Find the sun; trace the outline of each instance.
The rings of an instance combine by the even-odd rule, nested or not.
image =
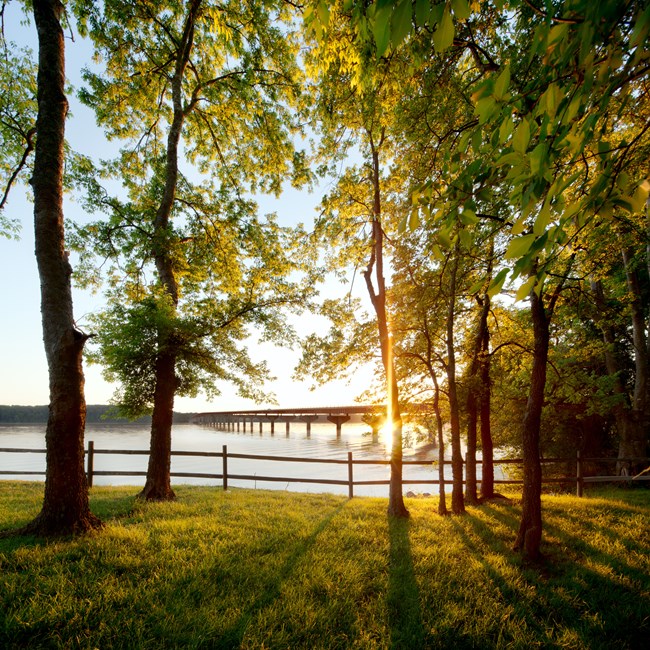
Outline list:
[[[393,433],[393,428],[392,419],[387,418],[385,422],[379,431],[379,437],[380,441],[385,447],[389,449],[392,447]]]

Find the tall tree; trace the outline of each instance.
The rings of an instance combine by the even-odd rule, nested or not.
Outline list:
[[[626,122],[620,106],[632,106],[644,100],[647,90],[643,85],[649,70],[650,9],[645,2],[632,2],[574,0],[540,7],[528,0],[507,3],[510,18],[498,32],[473,50],[487,65],[484,69],[494,74],[480,75],[471,81],[477,123],[458,144],[461,153],[470,142],[479,160],[466,161],[462,156],[451,157],[443,172],[445,202],[437,201],[449,223],[456,223],[464,203],[482,187],[502,187],[513,209],[511,229],[513,238],[505,256],[513,261],[511,276],[527,278],[517,294],[522,298],[534,290],[538,301],[549,269],[538,264],[541,250],[548,265],[557,261],[552,249],[562,249],[578,229],[590,227],[596,214],[611,216],[618,208],[647,197],[647,186],[634,167],[634,153],[650,124],[645,118],[632,139],[606,141],[605,134],[621,132]],[[465,1],[429,5],[415,14],[417,28],[433,30],[432,38],[438,52],[457,46],[461,39],[453,18],[473,21],[474,15]],[[389,29],[390,36],[381,54],[413,34],[411,4],[403,2],[376,13],[375,30]],[[538,417],[529,417],[523,433],[525,447],[539,439]],[[534,559],[539,555],[539,543],[519,544],[527,557]],[[496,58],[491,43],[506,42],[511,44]],[[497,288],[506,278],[498,273],[491,284]],[[535,518],[533,513],[523,512],[522,525]],[[526,503],[538,502],[540,492]],[[529,274],[534,265],[537,273]]]
[[[379,338],[379,350],[386,379],[388,412],[392,429],[391,467],[388,511],[391,516],[406,517],[409,513],[404,504],[402,490],[402,464],[403,426],[389,320],[385,263],[386,251],[386,234],[391,226],[390,211],[387,206],[384,176],[393,154],[392,114],[399,91],[396,81],[391,76],[389,62],[376,62],[370,49],[374,38],[365,30],[356,30],[353,15],[363,9],[339,2],[327,9],[328,21],[325,32],[311,5],[306,13],[306,21],[313,27],[317,38],[307,62],[318,89],[316,109],[322,136],[322,150],[326,159],[343,160],[353,146],[358,147],[363,159],[362,166],[350,165],[339,180],[337,190],[324,200],[325,214],[319,223],[327,238],[333,237],[348,251],[343,262],[349,267],[355,264],[362,268],[369,297],[374,310]],[[394,61],[394,65],[405,71],[404,62]],[[344,242],[340,236],[343,231],[349,239]]]
[[[146,399],[139,405],[152,409],[151,450],[143,498],[161,500],[175,497],[170,482],[171,427],[175,394],[193,394],[200,387],[215,391],[214,378],[234,379],[235,375],[226,368],[243,364],[251,373],[237,383],[245,395],[260,397],[255,388],[267,375],[264,364],[252,364],[244,348],[233,344],[245,338],[247,324],[260,324],[267,339],[281,341],[291,336],[278,312],[278,306],[304,301],[305,292],[289,279],[299,234],[288,235],[272,219],[260,220],[246,192],[279,192],[285,180],[304,181],[302,157],[293,144],[300,103],[296,42],[292,32],[293,7],[278,0],[218,3],[208,0],[169,0],[165,2],[112,0],[100,6],[80,7],[80,15],[105,65],[105,74],[85,73],[88,87],[82,94],[110,136],[128,141],[118,159],[104,167],[104,174],[121,177],[129,201],[113,199],[86,173],[89,202],[109,213],[109,220],[86,227],[82,237],[95,238],[97,253],[113,259],[111,274],[122,281],[119,293],[112,292],[112,325],[119,323],[123,301],[132,306],[126,324],[132,332],[147,318],[148,344],[128,359],[105,337],[104,358],[117,362],[108,370],[126,386],[120,397],[137,395],[138,380],[147,379]],[[138,375],[138,355],[146,350],[150,352]]]
[[[57,535],[83,532],[98,527],[101,523],[90,511],[86,476],[84,470],[84,446],[85,408],[82,354],[88,336],[75,327],[70,280],[71,268],[64,242],[63,202],[64,136],[68,104],[65,93],[65,50],[61,19],[63,7],[58,0],[33,0],[33,9],[38,38],[39,55],[35,157],[31,182],[34,194],[35,249],[41,286],[41,306],[44,342],[49,374],[50,394],[49,414],[46,432],[46,475],[44,501],[40,514],[24,529],[38,535]]]

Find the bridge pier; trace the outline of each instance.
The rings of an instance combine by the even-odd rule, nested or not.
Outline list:
[[[351,419],[349,415],[345,414],[341,414],[337,415],[330,414],[327,418],[328,421],[334,423],[336,426],[336,434],[338,439],[341,435],[342,425],[347,422]]]
[[[301,420],[302,421],[306,423],[306,436],[309,438],[311,435],[311,424],[317,420],[319,416],[315,415],[307,415],[309,416],[304,416],[300,418]]]

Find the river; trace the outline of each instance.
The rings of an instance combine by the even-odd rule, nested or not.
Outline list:
[[[373,438],[370,428],[363,424],[344,424],[339,438],[334,424],[314,423],[309,436],[304,423],[292,423],[290,433],[286,435],[284,426],[272,436],[267,423],[263,433],[259,433],[257,424],[254,432],[228,432],[194,424],[178,424],[173,426],[172,451],[222,452],[223,445],[227,445],[228,454],[254,454],[258,455],[347,460],[349,451],[355,460],[388,460],[390,452],[388,441],[382,436]],[[347,465],[228,458],[228,474],[319,478],[347,480]],[[87,424],[85,440],[94,442],[95,449],[127,450],[147,450],[149,446],[149,426],[108,423],[96,424]],[[45,424],[0,424],[0,448],[45,449]],[[348,486],[229,479],[229,486],[263,489],[279,489],[309,492],[330,492],[347,495]],[[148,455],[95,454],[94,471],[146,471]],[[45,468],[45,455],[40,453],[9,453],[0,451],[0,471],[43,472]],[[172,472],[222,473],[222,458],[172,456]],[[354,467],[354,481],[389,479],[388,465],[361,464]],[[404,460],[433,460],[437,458],[437,448],[423,443],[407,444],[404,450]],[[404,479],[425,480],[437,478],[437,470],[431,463],[425,466],[404,466]],[[94,476],[94,485],[143,485],[145,477],[131,476]],[[388,485],[354,487],[355,495],[386,497],[388,493]],[[172,477],[172,484],[221,485],[221,479]],[[406,485],[405,491],[437,493],[437,485]],[[0,478],[15,480],[44,480],[40,475],[4,474]],[[446,478],[451,481],[450,468],[446,467]]]

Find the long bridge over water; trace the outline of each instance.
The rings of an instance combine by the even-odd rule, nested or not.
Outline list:
[[[239,432],[242,428],[245,433],[249,425],[251,434],[257,422],[261,434],[264,423],[269,424],[271,434],[275,434],[275,423],[284,423],[286,434],[290,434],[290,426],[292,422],[305,423],[308,437],[311,432],[311,424],[315,422],[329,422],[335,425],[338,438],[341,434],[343,424],[352,420],[366,422],[372,429],[373,435],[377,435],[386,420],[386,406],[381,404],[359,405],[265,409],[248,409],[197,413],[192,417],[192,421],[196,423],[214,427],[220,430]],[[422,411],[424,405],[416,405],[404,410],[408,412]]]

